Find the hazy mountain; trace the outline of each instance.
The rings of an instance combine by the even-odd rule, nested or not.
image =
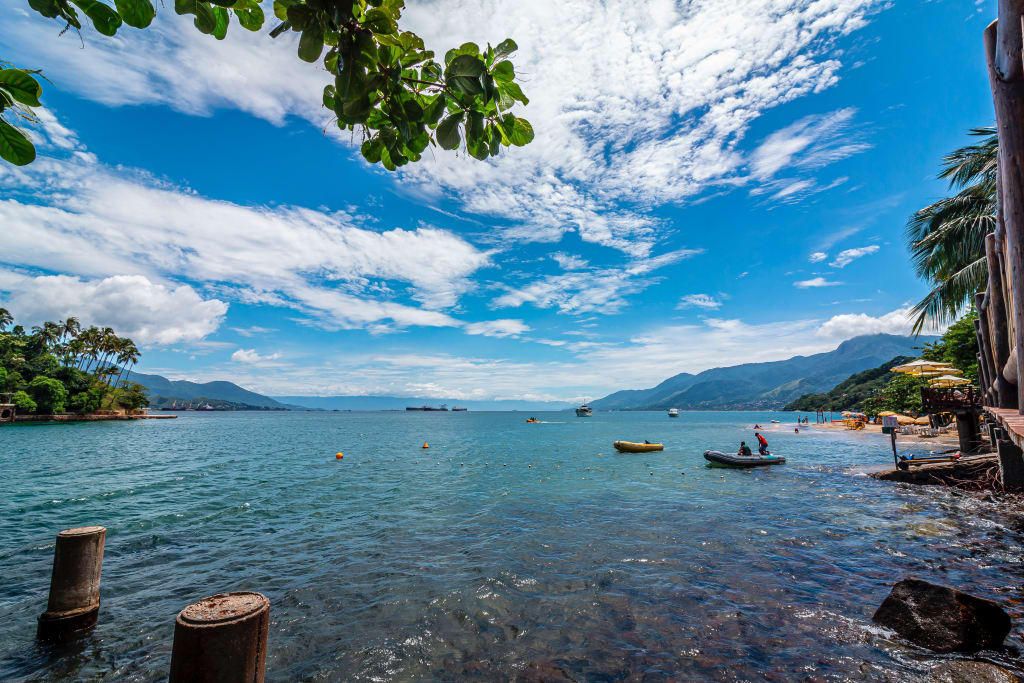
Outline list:
[[[331,410],[403,410],[409,406],[420,406],[427,405],[435,407],[445,404],[450,408],[454,406],[463,407],[473,410],[501,410],[544,411],[568,409],[573,406],[563,402],[547,402],[516,400],[467,401],[450,398],[396,397],[386,396],[293,396],[274,396],[279,401],[314,409]]]
[[[182,380],[169,380],[163,376],[146,374],[130,373],[127,380],[137,382],[147,387],[152,397],[160,397],[189,400],[201,398],[214,399],[255,406],[281,408],[294,407],[285,405],[269,397],[245,389],[231,382],[221,381],[198,383]]]
[[[620,391],[590,403],[597,410],[633,410],[678,408],[683,409],[778,409],[800,396],[813,393],[825,393],[855,373],[877,367],[897,356],[917,356],[924,343],[934,341],[935,337],[907,337],[880,334],[857,337],[844,342],[834,351],[808,356],[798,356],[782,361],[746,364],[708,370],[695,375],[684,373],[670,378],[650,389]]]

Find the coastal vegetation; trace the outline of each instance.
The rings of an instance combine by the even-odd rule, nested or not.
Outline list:
[[[273,0],[273,11],[278,23],[269,34],[273,39],[288,31],[299,32],[298,58],[308,63],[321,63],[332,79],[323,89],[322,101],[340,130],[360,135],[362,157],[389,170],[419,160],[428,146],[437,145],[449,151],[462,147],[468,155],[480,160],[500,154],[501,148],[531,143],[535,132],[528,121],[511,113],[516,103],[529,103],[516,79],[516,69],[508,58],[519,48],[511,38],[483,49],[470,41],[447,51],[441,63],[416,34],[399,29],[404,0]],[[38,122],[31,108],[41,106],[38,71],[19,69],[0,59],[0,158],[17,165],[31,164],[37,154],[29,136],[13,124],[17,118]],[[147,29],[157,14],[152,0],[116,0],[114,7],[98,0],[30,0],[29,6],[45,17],[55,19],[67,29],[81,30],[86,18],[100,35],[114,36],[123,25],[138,29]],[[232,16],[247,31],[261,31],[266,18],[260,0],[175,0],[174,7],[178,15],[191,15],[196,29],[219,40],[226,38]]]
[[[836,412],[850,410],[873,414],[886,410],[902,413],[919,413],[923,411],[921,389],[928,386],[928,378],[892,372],[892,368],[914,359],[907,356],[898,356],[880,366],[854,374],[826,393],[807,393],[785,406],[784,410],[807,412],[819,410]],[[978,313],[972,309],[955,323],[937,341],[925,343],[920,356],[926,360],[937,362],[947,362],[964,372],[964,377],[977,385],[978,377],[977,353],[978,348],[974,325]]]
[[[4,308],[0,308],[0,392],[10,395],[18,413],[56,414],[71,412],[84,414],[102,410],[123,409],[133,411],[149,405],[146,387],[125,379],[142,355],[131,339],[117,336],[113,329],[93,327],[82,329],[77,319],[70,317],[58,323],[48,321],[27,331],[22,325],[14,324],[13,316]]]
[[[906,236],[916,274],[930,285],[931,289],[912,311],[916,314],[915,332],[920,332],[927,322],[945,324],[955,320],[972,306],[975,293],[986,289],[988,276],[984,238],[996,228],[996,184],[998,149],[998,140],[995,128],[978,128],[970,131],[969,135],[981,138],[980,143],[959,148],[944,158],[939,178],[948,179],[950,189],[957,192],[951,196],[941,199],[915,212],[907,223]]]

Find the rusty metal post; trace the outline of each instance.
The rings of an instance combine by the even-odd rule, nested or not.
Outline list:
[[[183,609],[177,616],[173,644],[169,679],[170,683],[259,683],[264,681],[266,652],[269,624],[270,600],[260,593],[243,591],[209,596]]]
[[[38,619],[37,637],[47,640],[61,640],[78,631],[92,627],[97,621],[100,602],[100,584],[106,529],[101,526],[89,526],[63,530],[57,534],[47,609]]]

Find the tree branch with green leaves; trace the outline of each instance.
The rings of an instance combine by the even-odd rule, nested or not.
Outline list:
[[[462,149],[480,161],[499,154],[503,147],[524,146],[534,139],[531,123],[512,112],[517,103],[528,104],[510,58],[518,47],[511,38],[483,49],[471,42],[447,51],[441,63],[416,34],[399,29],[404,0],[273,0],[273,12],[279,22],[269,33],[275,38],[289,31],[299,32],[298,58],[310,63],[322,62],[333,81],[323,88],[322,101],[340,129],[361,135],[361,152],[366,160],[390,170],[421,159],[428,146],[436,145],[448,150]],[[44,16],[65,23],[63,30],[83,28],[83,15],[101,35],[113,36],[123,24],[139,29],[148,28],[157,13],[151,0],[114,0],[114,7],[98,0],[28,0],[30,7]],[[0,122],[0,157],[19,166],[33,162],[36,153],[28,137],[5,117],[10,107],[27,120],[35,120],[30,108],[38,105],[41,88],[31,72],[0,65]],[[233,17],[246,30],[259,31],[266,20],[260,0],[174,0],[176,14],[191,15],[196,29],[217,39],[225,39]],[[4,73],[10,71],[6,79],[20,84],[6,89]]]

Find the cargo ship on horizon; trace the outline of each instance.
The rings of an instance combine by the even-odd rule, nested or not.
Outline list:
[[[406,411],[414,411],[435,412],[439,412],[443,411],[446,412],[449,410],[446,404],[441,404],[441,406],[436,408],[431,406],[425,405],[417,407],[406,407]]]

